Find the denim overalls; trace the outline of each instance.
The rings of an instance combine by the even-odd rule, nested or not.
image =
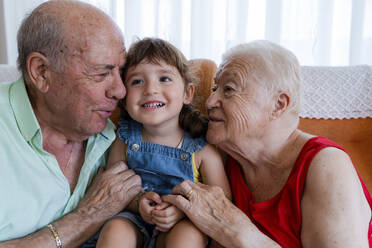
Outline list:
[[[133,120],[130,121],[121,119],[119,123],[118,135],[121,140],[128,145],[127,154],[127,164],[132,169],[142,178],[142,187],[146,189],[146,191],[154,191],[161,195],[172,193],[172,188],[186,179],[194,181],[192,154],[202,149],[207,144],[204,138],[191,139],[189,133],[185,132],[181,148],[176,148],[142,141],[142,124],[139,123]]]
[[[192,139],[189,134],[185,131],[181,148],[176,148],[145,142],[142,141],[142,124],[132,120],[131,121],[120,119],[119,123],[118,134],[119,138],[128,145],[127,154],[127,163],[130,168],[135,170],[137,174],[141,176],[142,182],[142,186],[148,191],[152,190],[158,193],[159,195],[170,194],[174,186],[186,179],[194,181],[192,154],[204,148],[206,142],[204,138],[200,138]],[[155,247],[158,231],[154,229],[155,226],[147,223],[142,219],[140,215],[128,211],[124,211],[111,218],[117,218],[119,217],[128,219],[137,226],[138,230],[143,234],[143,247],[147,248],[151,248]],[[95,247],[99,233],[97,234],[79,248],[88,248]]]

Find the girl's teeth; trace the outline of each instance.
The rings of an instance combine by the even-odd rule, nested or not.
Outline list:
[[[143,104],[144,107],[152,108],[156,108],[164,106],[164,104],[162,103],[153,103],[149,104]]]

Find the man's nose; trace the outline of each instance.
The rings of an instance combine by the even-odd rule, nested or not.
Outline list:
[[[108,90],[107,93],[107,97],[110,98],[121,99],[125,97],[126,93],[126,89],[123,82],[121,77],[120,72],[118,69],[113,69],[112,74],[112,82],[111,86]]]

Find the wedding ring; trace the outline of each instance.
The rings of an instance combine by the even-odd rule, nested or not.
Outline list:
[[[191,189],[186,195],[185,197],[188,199],[190,199],[191,193],[192,195],[193,190]]]

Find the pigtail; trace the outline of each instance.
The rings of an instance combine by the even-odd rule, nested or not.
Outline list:
[[[201,115],[199,111],[193,108],[191,104],[184,104],[180,113],[179,120],[179,124],[182,129],[190,133],[190,134],[192,138],[196,138],[201,136],[205,136],[208,126],[208,119]]]

